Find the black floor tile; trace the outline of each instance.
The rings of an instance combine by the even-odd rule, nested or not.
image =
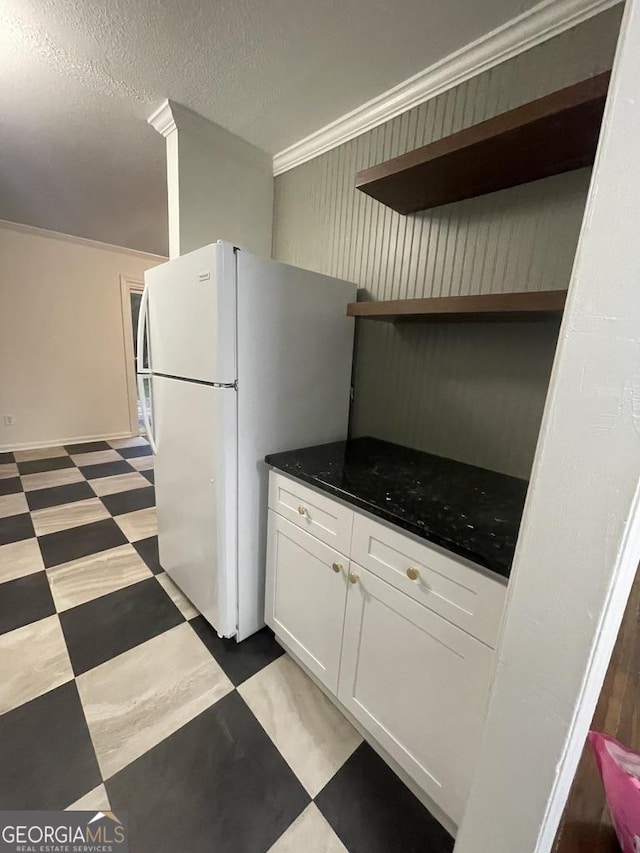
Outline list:
[[[155,578],[151,578],[73,608],[59,615],[75,674],[78,675],[183,622],[184,618]]]
[[[91,487],[87,482],[80,482],[56,487],[29,491],[25,492],[28,505],[31,511],[78,501],[95,497],[95,493]]]
[[[233,640],[219,638],[216,631],[201,615],[193,619],[190,623],[202,641],[236,687],[284,653],[282,647],[277,643],[271,630],[267,626],[240,643]]]
[[[125,458],[131,458],[152,455],[151,447],[148,445],[141,445],[122,448],[118,448],[117,452]]]
[[[148,469],[140,472],[149,482],[153,484],[155,483],[154,470],[152,469]]]
[[[67,456],[60,456],[51,458],[34,460],[17,463],[20,475],[25,475],[75,467],[73,460]]]
[[[139,853],[175,853],[186,849],[219,853],[265,853],[309,803],[309,796],[239,695],[235,690],[106,782],[111,808],[128,810],[132,849]]]
[[[114,462],[85,466],[81,466],[80,470],[87,480],[107,477],[120,474],[129,473],[135,470],[130,464],[123,460]]]
[[[2,746],[2,760],[0,764],[0,810],[63,809],[100,784],[101,777],[75,684],[73,680],[1,716],[0,717],[0,742]]]
[[[44,535],[38,538],[45,566],[47,568],[64,563],[127,543],[127,538],[112,518]]]
[[[15,461],[14,454],[11,452],[0,452],[0,464],[12,463]]]
[[[0,495],[4,495],[16,493],[23,491],[21,481],[19,477],[8,478],[0,479]]]
[[[30,513],[24,513],[0,519],[0,546],[6,544],[34,537],[35,535]]]
[[[79,454],[113,449],[106,441],[94,441],[92,442],[88,442],[65,445],[64,448],[70,454]]]
[[[372,749],[364,742],[350,757],[315,799],[316,804],[350,853],[389,853],[394,850],[406,853],[451,853],[455,841],[449,834]]]
[[[102,496],[101,500],[111,514],[114,516],[151,507],[155,505],[155,489],[151,486],[145,487]]]
[[[51,615],[56,612],[45,571],[41,571],[0,584],[0,634],[13,630]]]
[[[154,536],[146,539],[136,541],[132,543],[136,550],[154,574],[162,573],[163,569],[159,562],[158,543],[158,537]]]

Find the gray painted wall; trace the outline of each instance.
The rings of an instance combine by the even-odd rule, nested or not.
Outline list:
[[[561,289],[568,285],[590,174],[586,169],[403,218],[354,189],[356,172],[611,67],[622,9],[617,7],[463,84],[336,149],[275,178],[274,258],[354,281],[376,299],[534,290]],[[358,320],[352,434],[375,436],[519,476],[528,477],[534,453],[560,322],[546,320],[537,322],[457,324],[392,324]]]

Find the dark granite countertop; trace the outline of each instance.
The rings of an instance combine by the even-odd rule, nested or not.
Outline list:
[[[351,440],[267,455],[265,460],[269,465],[468,559],[504,577],[508,577],[518,534],[528,482],[524,480],[372,438],[359,438]]]

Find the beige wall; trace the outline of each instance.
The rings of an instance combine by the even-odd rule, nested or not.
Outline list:
[[[120,280],[121,275],[141,280],[146,269],[160,262],[160,258],[68,238],[48,232],[0,223],[0,450],[128,434],[130,430]],[[6,414],[14,416],[14,426],[3,425]]]
[[[620,6],[486,72],[379,127],[275,179],[274,258],[352,280],[377,299],[567,288],[591,172],[589,168],[410,216],[401,216],[354,189],[356,172],[611,67],[621,12]],[[559,323],[393,324],[358,321],[356,354],[355,395],[351,424],[353,435],[368,434],[523,477],[529,476],[555,349]]]

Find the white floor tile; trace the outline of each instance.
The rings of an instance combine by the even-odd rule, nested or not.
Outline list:
[[[112,448],[116,448],[116,449],[148,445],[147,439],[142,436],[136,436],[128,438],[115,439],[108,442]]]
[[[362,741],[362,737],[288,655],[283,655],[240,686],[238,690],[278,749],[310,795],[314,798]]]
[[[131,542],[157,535],[157,519],[155,506],[150,508],[136,511],[117,516],[115,517],[115,521],[129,540]]]
[[[156,579],[165,590],[173,602],[187,620],[194,618],[199,612],[184,594],[176,585],[166,573],[162,572],[156,576]]]
[[[347,849],[342,843],[330,825],[326,820],[316,805],[312,802],[269,850],[268,853],[348,853]]]
[[[73,811],[109,811],[111,808],[107,792],[104,785],[99,785],[91,791],[86,794],[78,800],[66,808],[66,810]]]
[[[61,612],[86,602],[126,587],[152,576],[152,573],[132,546],[128,544],[94,554],[47,570],[47,575],[57,612]]]
[[[76,502],[49,507],[32,512],[32,519],[36,535],[41,536],[51,533],[110,518],[112,517],[102,502],[96,497]]]
[[[73,678],[73,672],[58,616],[54,615],[0,635],[0,713],[4,713],[25,703],[57,687]]]
[[[108,495],[139,488],[144,488],[150,485],[148,480],[141,474],[137,472],[131,472],[129,473],[106,477],[93,480],[89,480],[91,487],[98,496]]]
[[[44,566],[39,546],[36,537],[0,546],[0,584],[8,581],[44,570]]]
[[[79,676],[76,680],[103,778],[107,779],[161,741],[232,690],[233,685],[188,624],[184,623]]]
[[[0,495],[0,518],[5,518],[14,515],[25,513],[29,511],[25,495],[22,491],[14,494]]]
[[[139,471],[153,469],[153,455],[148,455],[144,456],[128,458],[126,461]]]
[[[84,453],[73,454],[71,458],[76,466],[87,466],[97,464],[102,464],[111,462],[122,461],[122,457],[114,450],[103,450]]]
[[[14,455],[16,462],[22,462],[53,458],[67,455],[66,450],[61,446],[38,448],[15,451]]]
[[[25,491],[37,490],[56,487],[73,483],[82,482],[86,480],[78,468],[73,467],[51,471],[28,474],[21,477],[22,484]]]

